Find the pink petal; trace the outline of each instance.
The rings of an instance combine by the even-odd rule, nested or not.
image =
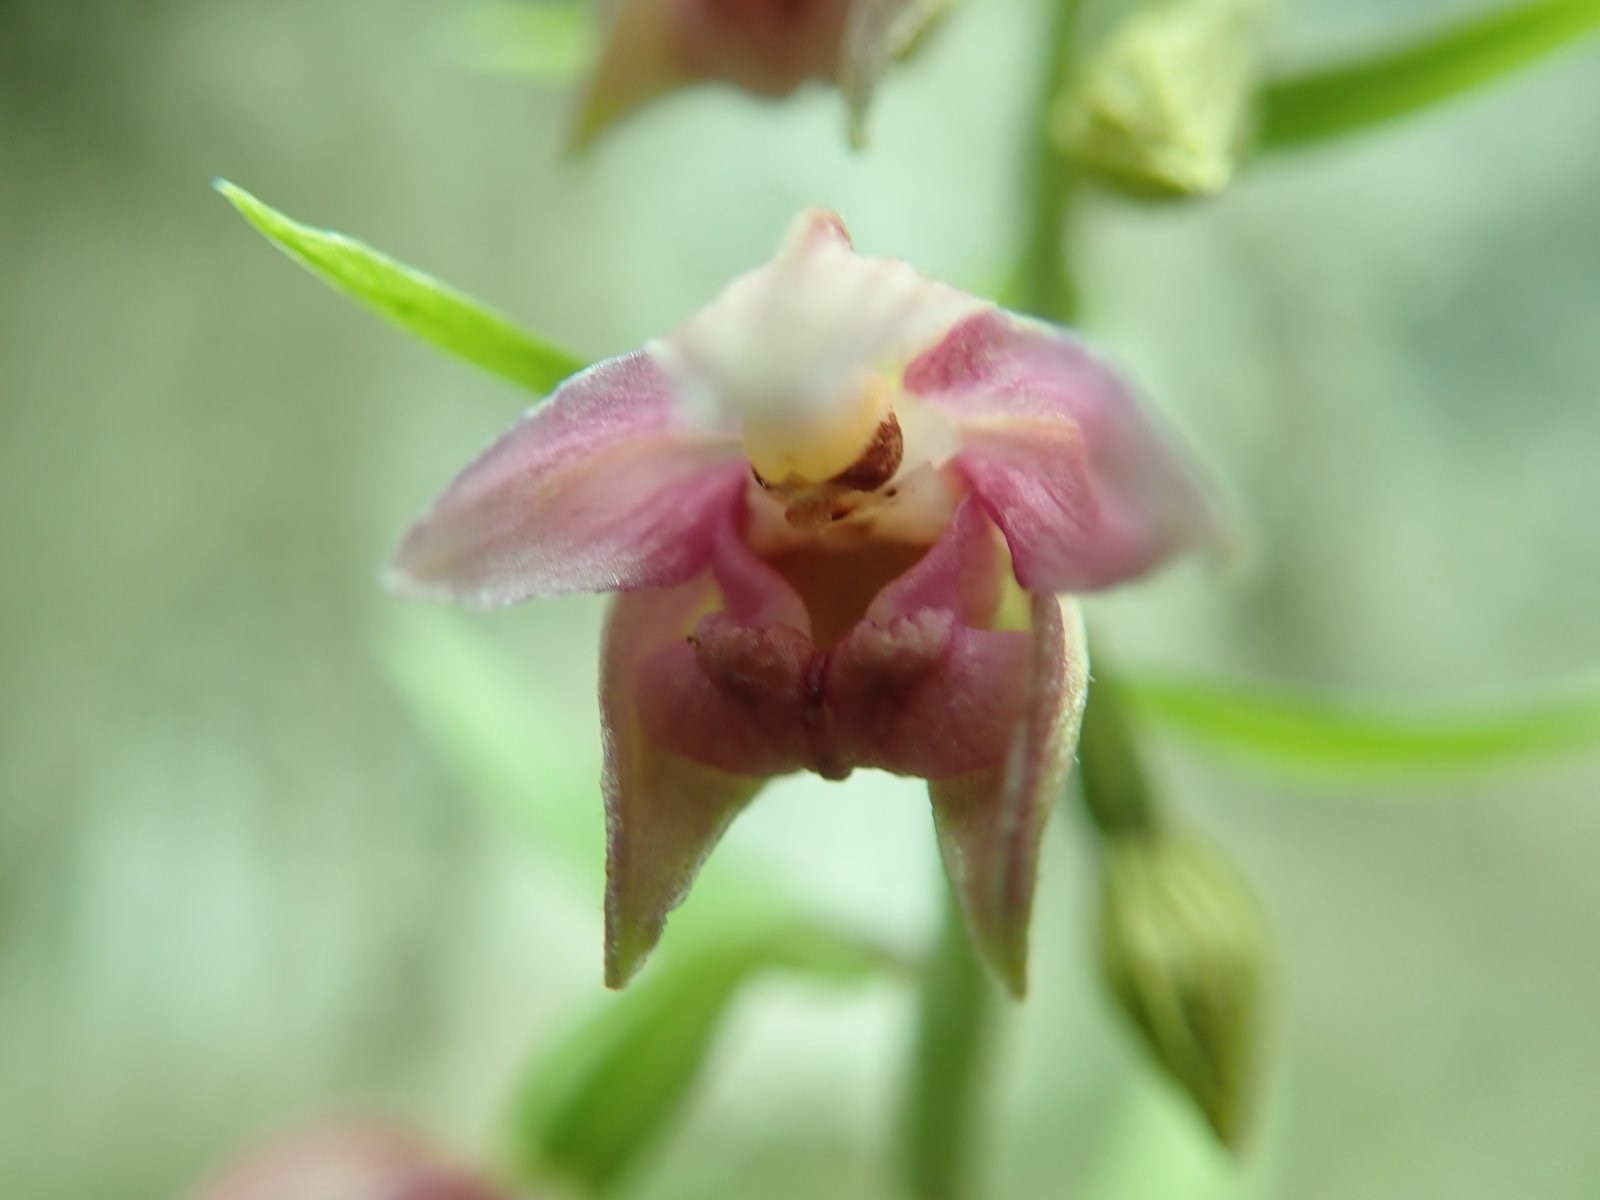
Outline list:
[[[1032,592],[1073,592],[1107,587],[1144,573],[1179,551],[1219,541],[1219,522],[1212,503],[1173,444],[1124,379],[1067,331],[991,309],[960,321],[939,344],[907,367],[904,385],[949,413],[960,428],[963,448],[953,461],[1007,537],[1017,579]]]
[[[999,763],[959,777],[930,782],[929,792],[945,864],[980,952],[1014,995],[1020,998],[1026,991],[1027,942],[1042,830],[1067,777],[1077,741],[1088,684],[1088,663],[1081,622],[1075,602],[1037,595],[1033,598],[1031,652],[1022,672],[1026,686],[1025,716],[1014,728],[1009,751]]]
[[[753,798],[765,780],[723,772],[673,752],[647,735],[640,721],[641,665],[649,655],[682,647],[695,614],[716,598],[710,579],[703,578],[669,590],[623,594],[612,601],[602,651],[601,706],[606,749],[605,792],[608,833],[605,982],[611,988],[621,987],[632,977],[661,936],[668,912],[683,899],[699,868],[735,815]]]
[[[462,472],[406,537],[391,567],[391,583],[398,589],[485,608],[555,594],[673,586],[699,573],[710,556],[714,532],[742,490],[745,470],[735,441],[685,429],[665,374],[648,354],[638,353],[601,363],[568,381]]]

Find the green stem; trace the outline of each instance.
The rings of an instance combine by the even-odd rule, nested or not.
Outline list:
[[[947,887],[940,935],[919,982],[915,1043],[904,1106],[907,1188],[914,1200],[962,1200],[971,1195],[980,1097],[984,1090],[995,1013],[993,986],[976,956],[958,899]],[[1010,299],[1015,307],[1050,320],[1072,320],[1080,307],[1077,287],[1069,264],[1073,182],[1068,164],[1049,142],[1048,123],[1051,105],[1064,85],[1072,63],[1072,44],[1082,0],[1053,0],[1048,32],[1049,48],[1030,136],[1025,240]]]
[[[914,1050],[905,1106],[908,1192],[916,1200],[960,1200],[971,1195],[976,1123],[992,1032],[994,989],[974,951],[966,924],[954,893],[946,888],[941,933],[921,978]]]
[[[1014,287],[1016,308],[1049,320],[1072,321],[1080,311],[1080,294],[1071,266],[1071,234],[1076,194],[1071,166],[1049,137],[1050,114],[1056,97],[1064,90],[1073,66],[1073,48],[1082,0],[1055,0],[1048,31],[1047,58],[1030,134],[1027,185],[1026,235]]]

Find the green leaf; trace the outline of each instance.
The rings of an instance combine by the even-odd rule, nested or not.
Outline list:
[[[602,1195],[665,1133],[692,1095],[729,1008],[746,983],[777,970],[833,983],[857,983],[904,970],[881,948],[817,922],[787,921],[752,929],[746,936],[686,950],[680,944],[664,951],[654,969],[627,992],[613,999],[569,1035],[558,1040],[552,1053],[531,1070],[513,1113],[513,1146],[517,1167],[529,1179],[561,1178],[577,1184],[585,1194]]]
[[[1291,148],[1350,133],[1419,111],[1495,80],[1533,62],[1600,25],[1600,0],[1546,0],[1482,16],[1410,45],[1365,59],[1279,79],[1263,90],[1258,146],[1271,149]]]
[[[426,275],[399,264],[368,247],[341,234],[312,228],[294,221],[226,180],[217,180],[214,185],[253,226],[286,253],[339,290],[359,300],[396,325],[480,367],[544,395],[587,364],[516,327],[503,316]]]
[[[1125,704],[1189,737],[1243,756],[1288,766],[1376,776],[1482,767],[1600,746],[1600,684],[1488,707],[1427,712],[1331,699],[1283,689],[1272,690],[1213,683],[1144,678],[1118,680]]]
[[[467,7],[461,15],[459,46],[461,60],[470,68],[493,75],[530,80],[544,85],[563,86],[575,81],[594,58],[599,45],[591,7],[586,0],[483,0]]]

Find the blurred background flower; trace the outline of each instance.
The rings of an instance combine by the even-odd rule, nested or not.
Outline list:
[[[619,127],[582,162],[558,166],[569,98],[461,70],[438,50],[453,13],[431,2],[158,0],[139,7],[12,0],[0,6],[0,471],[6,666],[0,684],[0,1192],[49,1200],[176,1195],[236,1149],[330,1103],[395,1113],[470,1153],[493,1156],[508,1092],[597,1002],[599,812],[593,696],[598,603],[564,599],[497,615],[474,631],[384,599],[376,569],[419,495],[514,418],[525,397],[395,334],[276,262],[205,185],[220,173],[452,280],[586,358],[619,351],[674,323],[760,254],[793,211],[819,201],[844,213],[861,242],[980,292],[1007,276],[1028,146],[1012,139],[1036,100],[1043,4],[974,0],[874,100],[870,156],[841,144],[836,97],[813,88],[774,108],[702,88]],[[1155,670],[1385,694],[1401,705],[1522,691],[1600,663],[1596,344],[1600,91],[1591,48],[1376,137],[1251,167],[1217,203],[1156,210],[1085,197],[1096,230],[1081,252],[1094,329],[1215,457],[1253,524],[1250,559],[1226,578],[1191,567],[1092,610],[1130,679]],[[1152,738],[1154,766],[1183,815],[1225,844],[1257,889],[1279,944],[1279,1036],[1253,1172],[1270,1194],[1317,1200],[1375,1193],[1589,1200],[1600,1089],[1585,1053],[1600,995],[1597,764],[1591,755],[1393,786],[1347,771],[1294,775],[1224,766],[1177,740]],[[697,1092],[629,1194],[654,1198],[729,1195],[883,1196],[910,997],[890,978],[845,992],[788,972],[764,977],[734,1003]],[[987,1123],[986,1193],[997,1197],[1227,1194],[1192,1118],[1111,1025],[1091,968],[1096,875],[1067,819],[1045,841],[1030,1003],[1004,1017]],[[734,830],[681,919],[716,903],[718,874],[753,873],[898,950],[920,947],[935,923],[937,860],[916,786],[866,776],[841,787],[787,780]],[[1463,0],[1393,5],[1301,0],[1268,30],[1270,62],[1317,62],[1475,11]]]
[[[851,138],[864,143],[866,111],[877,82],[891,60],[906,53],[943,13],[951,0],[645,0],[608,0],[596,6],[602,14],[584,23],[603,26],[599,48],[584,85],[575,135],[582,144],[606,127],[673,90],[713,81],[731,84],[759,96],[779,99],[810,80],[836,83],[847,102]]]
[[[287,1135],[248,1154],[224,1169],[192,1196],[192,1200],[509,1200],[509,1194],[464,1168],[445,1159],[410,1132],[368,1119],[325,1122]]]

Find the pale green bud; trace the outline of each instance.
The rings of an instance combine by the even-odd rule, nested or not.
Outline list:
[[[1218,194],[1228,185],[1251,141],[1260,63],[1261,30],[1267,7],[1266,0],[1145,0],[1114,21],[1081,62],[1065,92],[1058,97],[1051,118],[1051,134],[1058,148],[1078,165],[1120,189],[1142,196],[1190,196]]]
[[[1103,905],[1100,930],[1102,969],[1113,995],[1158,1063],[1189,1095],[1219,1138],[1227,1145],[1237,1146],[1245,1132],[1259,1046],[1267,937],[1261,915],[1244,881],[1220,853],[1203,842],[1179,833],[1162,832],[1110,838],[1105,844]]]

